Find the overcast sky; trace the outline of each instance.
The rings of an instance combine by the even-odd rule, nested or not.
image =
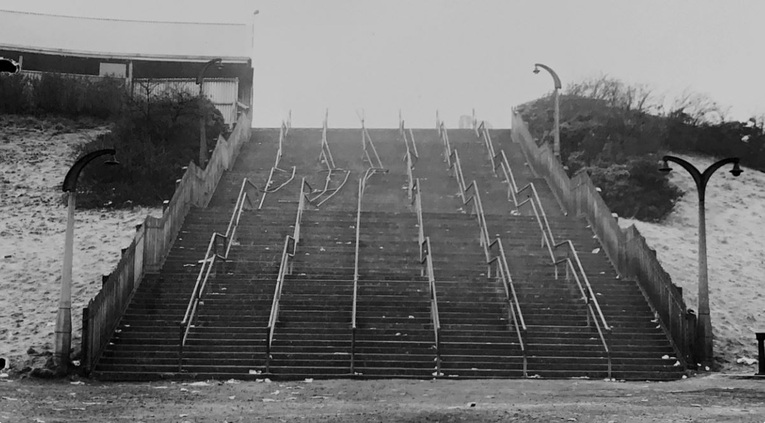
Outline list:
[[[291,108],[294,126],[320,126],[324,108],[328,106],[330,127],[357,127],[357,111],[364,109],[369,127],[396,127],[399,108],[410,127],[434,126],[436,108],[449,126],[456,126],[458,117],[475,109],[479,118],[490,121],[496,127],[509,127],[511,107],[550,92],[553,84],[549,75],[531,73],[536,61],[554,68],[565,84],[605,73],[629,83],[647,83],[658,94],[672,99],[685,89],[708,95],[730,109],[729,118],[741,119],[764,114],[763,87],[765,1],[571,0],[551,1],[463,0],[321,0],[248,1],[244,0],[136,0],[119,2],[103,0],[3,0],[0,9],[96,17],[153,20],[247,23],[256,8],[254,57],[254,126],[276,126]]]

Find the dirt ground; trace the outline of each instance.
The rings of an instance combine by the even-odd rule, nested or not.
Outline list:
[[[233,380],[225,381],[126,383],[105,383],[83,379],[42,380],[29,378],[0,380],[0,422],[248,422],[252,421],[297,422],[641,422],[765,422],[765,380],[717,374],[671,382],[614,382],[583,380],[350,380],[257,381],[245,382]]]

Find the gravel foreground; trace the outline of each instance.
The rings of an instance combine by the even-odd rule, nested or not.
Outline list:
[[[632,382],[628,383],[582,380],[381,380],[367,381],[351,380],[259,381],[255,382],[225,381],[126,383],[107,383],[81,379],[42,380],[29,378],[0,380],[0,422],[242,422],[261,421],[286,422],[615,422],[765,422],[765,378],[755,379],[718,374],[672,382]]]

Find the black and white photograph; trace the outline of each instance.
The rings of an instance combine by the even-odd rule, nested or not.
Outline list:
[[[0,422],[598,422],[765,422],[765,103],[762,82],[765,3],[759,0],[408,0],[133,0],[3,0],[0,4]]]

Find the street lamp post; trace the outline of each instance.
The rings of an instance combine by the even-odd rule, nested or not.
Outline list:
[[[64,255],[63,260],[60,298],[55,330],[54,353],[54,363],[56,370],[62,373],[67,373],[69,366],[69,355],[71,347],[71,334],[72,330],[71,319],[71,296],[72,274],[74,218],[77,180],[81,171],[90,162],[101,155],[112,155],[112,159],[105,163],[110,164],[118,164],[114,159],[115,149],[111,148],[93,151],[78,159],[67,173],[63,183],[62,190],[66,193],[68,206],[67,223],[65,234]]]
[[[205,134],[206,122],[206,115],[201,109],[201,103],[200,106],[200,121],[199,119],[200,132],[199,167],[203,167],[207,159],[206,132]],[[203,90],[203,86],[204,74],[211,65],[217,65],[219,70],[223,67],[221,58],[216,58],[206,62],[200,70],[196,80],[196,84],[199,85],[199,96],[201,97],[204,95]]]
[[[672,171],[667,162],[673,162],[679,164],[690,173],[696,184],[699,201],[698,207],[699,223],[698,268],[699,279],[698,284],[698,309],[697,332],[697,344],[695,348],[698,360],[705,364],[711,364],[713,357],[712,333],[709,300],[705,217],[705,192],[706,186],[712,174],[723,165],[730,163],[735,164],[730,171],[734,176],[739,176],[742,172],[739,165],[739,158],[727,158],[714,163],[702,172],[688,162],[678,157],[667,155],[663,157],[664,167],[659,171],[668,172]],[[701,348],[699,348],[698,341],[702,341]]]
[[[533,72],[536,74],[540,73],[539,68],[543,68],[551,74],[554,82],[554,139],[553,152],[556,158],[560,161],[560,116],[559,95],[559,91],[562,87],[560,79],[554,70],[544,64],[536,63]]]

